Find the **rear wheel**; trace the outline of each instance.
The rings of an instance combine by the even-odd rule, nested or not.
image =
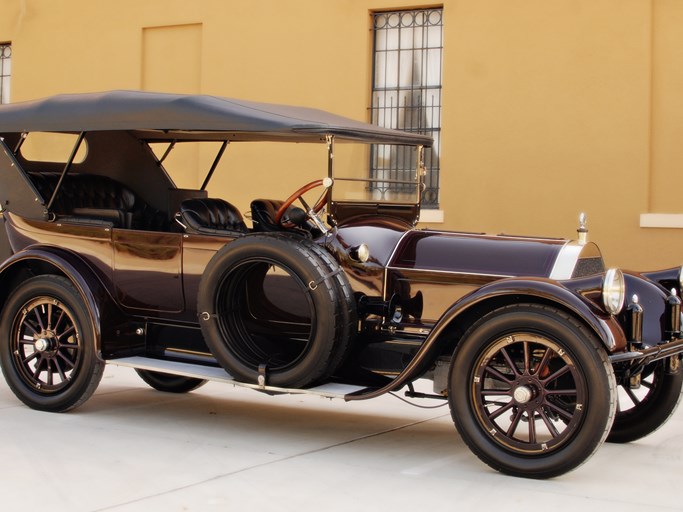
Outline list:
[[[53,412],[62,412],[79,406],[91,396],[101,379],[105,363],[97,358],[94,345],[94,336],[88,313],[79,294],[68,279],[61,276],[46,275],[32,278],[21,284],[12,294],[4,306],[0,322],[0,358],[3,372],[9,386],[18,398],[31,408]]]
[[[159,391],[173,393],[186,393],[196,389],[204,385],[207,381],[202,379],[187,377],[140,369],[136,369],[136,372],[141,378],[145,382],[153,388]]]
[[[573,318],[554,308],[529,304],[504,307],[485,316],[468,331],[455,352],[450,373],[449,399],[454,422],[463,439],[478,457],[495,469],[512,475],[535,478],[548,478],[568,472],[586,461],[603,442],[612,423],[616,405],[614,376],[606,355],[594,336]]]

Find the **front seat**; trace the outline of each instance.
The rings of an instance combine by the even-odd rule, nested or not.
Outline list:
[[[224,234],[247,233],[247,228],[240,213],[235,206],[220,198],[191,198],[181,202],[179,212],[176,216],[177,222],[182,225],[186,233],[211,234]]]
[[[253,227],[253,231],[264,232],[269,232],[282,231],[282,227],[278,226],[275,222],[276,213],[284,202],[280,200],[264,199],[256,199],[251,202],[251,207]]]

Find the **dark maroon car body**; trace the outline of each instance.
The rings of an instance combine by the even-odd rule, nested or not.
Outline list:
[[[128,92],[62,96],[0,108],[0,290],[3,372],[16,395],[33,408],[60,411],[78,406],[95,390],[104,362],[134,367],[153,386],[166,391],[188,391],[208,379],[225,380],[269,393],[313,393],[350,400],[369,399],[407,386],[407,396],[449,400],[457,428],[473,451],[493,468],[519,476],[551,477],[573,469],[587,459],[605,439],[626,442],[648,434],[666,421],[677,405],[681,389],[681,270],[676,268],[645,274],[605,269],[598,246],[586,241],[583,223],[576,240],[417,230],[423,150],[431,145],[430,137],[380,128],[311,109],[251,103],[223,98]],[[328,145],[328,161],[322,198],[327,204],[326,218],[307,205],[297,213],[282,200],[253,198],[251,227],[222,199],[207,197],[206,187],[228,144],[259,141]],[[334,146],[341,142],[415,147],[414,183],[398,183],[418,192],[414,201],[354,200],[334,195],[343,179],[334,174]],[[173,145],[209,140],[222,145],[201,189],[178,189],[163,168],[164,158],[150,150],[151,143]],[[26,138],[37,132],[72,134],[77,142],[67,163],[32,161],[21,152]],[[415,392],[413,382],[424,378],[434,380],[434,394]],[[87,145],[87,156],[80,162],[75,157],[81,145]],[[318,338],[325,344],[325,354],[316,356]],[[299,220],[273,219],[283,213]],[[274,357],[276,343],[286,347]],[[67,333],[54,325],[70,325]]]

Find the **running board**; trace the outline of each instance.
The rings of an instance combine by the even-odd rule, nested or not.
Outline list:
[[[307,394],[320,396],[326,398],[336,398],[345,399],[346,395],[367,389],[365,387],[339,383],[329,383],[306,389],[294,389],[240,382],[236,380],[221,368],[215,367],[135,356],[123,358],[107,360],[107,364],[187,377],[226,383],[238,387],[243,387],[274,394]]]

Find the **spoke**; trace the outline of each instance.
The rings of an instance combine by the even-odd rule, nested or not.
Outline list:
[[[564,418],[569,421],[573,418],[573,414],[557,406],[551,402],[546,402],[546,404],[545,405]]]
[[[44,366],[45,360],[46,359],[40,359],[34,370],[33,374],[33,378],[37,381],[39,381],[39,375],[43,372],[42,367]]]
[[[46,314],[47,322],[47,330],[51,330],[52,314],[52,304],[48,302],[47,307],[47,316]]]
[[[67,378],[59,363],[57,359],[53,360],[54,365],[58,372],[61,380],[62,382],[66,382]]]
[[[510,368],[515,374],[515,375],[519,376],[521,375],[518,369],[511,358],[507,352],[506,348],[501,348],[501,352]]]
[[[565,389],[563,390],[546,390],[546,395],[565,396],[565,395],[570,396],[574,396],[578,393],[576,389]]]
[[[532,412],[527,412],[529,437],[529,442],[533,444],[537,444],[537,440],[535,424],[536,421],[535,416],[535,411],[530,411]]]
[[[66,362],[68,366],[72,369],[75,368],[75,362],[70,359],[64,354],[63,354],[61,350],[56,354],[62,359],[62,360]]]
[[[524,363],[523,374],[526,375],[530,375],[530,371],[529,348],[529,343],[526,341],[523,342],[524,358]]]
[[[45,330],[42,319],[39,312],[38,307],[37,307],[33,309],[33,311],[34,313],[41,331],[43,331]]]
[[[485,390],[481,390],[480,393],[483,396],[505,396],[509,397],[512,396],[511,389],[506,390],[486,389]]]
[[[550,420],[547,416],[544,409],[540,408],[538,412],[541,418],[553,437],[558,437],[560,434],[553,423]]]
[[[514,404],[513,402],[509,402],[495,411],[490,414],[488,416],[491,421],[495,420],[497,418],[504,413],[512,408]]]
[[[39,352],[35,351],[28,356],[23,359],[22,358],[22,363],[26,365],[27,364],[37,357],[39,354]]]
[[[28,318],[26,318],[22,325],[27,328],[28,328],[32,331],[34,335],[38,335],[39,333],[39,331],[30,323],[30,319]]]
[[[61,333],[56,335],[57,339],[61,342],[61,338],[70,334],[75,331],[75,326],[71,325],[71,326]]]
[[[513,380],[509,378],[494,368],[490,366],[485,367],[485,372],[487,372],[498,378],[500,380],[510,385],[512,384]]]
[[[654,387],[654,383],[649,382],[644,380],[641,380],[641,386],[642,386],[648,389],[652,389]]]
[[[515,416],[512,421],[510,426],[505,434],[509,437],[514,437],[514,433],[516,430],[523,415],[523,412],[520,408],[515,415]]]
[[[631,388],[626,386],[624,386],[624,390],[635,406],[637,406],[641,401],[635,394]]]
[[[54,371],[53,373],[52,366],[52,360],[47,359],[47,365],[46,363],[47,378],[47,384],[51,386],[54,384],[53,379]]]
[[[545,379],[541,381],[545,389],[550,382],[551,382],[557,379],[569,371],[570,371],[570,369],[568,365],[566,365]]]
[[[62,321],[62,319],[66,316],[64,310],[60,310],[60,314],[53,328],[55,332],[57,331]]]
[[[550,348],[546,348],[544,354],[535,371],[535,375],[542,376],[542,372],[545,368],[550,360],[551,356],[553,352]]]

